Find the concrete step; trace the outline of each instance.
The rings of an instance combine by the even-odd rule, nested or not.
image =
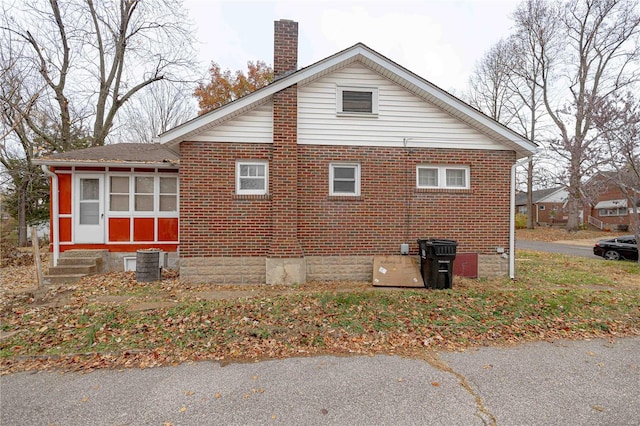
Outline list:
[[[76,282],[81,278],[87,275],[85,274],[68,274],[64,275],[43,275],[43,281],[45,285],[61,284],[68,283],[72,283]]]
[[[62,266],[63,265],[100,265],[103,263],[103,259],[100,257],[60,257],[58,260],[58,265]]]
[[[73,250],[66,250],[60,254],[61,259],[63,257],[67,258],[72,257],[90,257],[101,258],[106,255],[108,255],[108,250],[103,250],[99,249],[93,250],[87,250],[75,249]]]
[[[97,268],[96,264],[64,265],[60,265],[49,268],[49,275],[57,275],[80,274],[88,275],[90,274],[94,274],[97,272]]]

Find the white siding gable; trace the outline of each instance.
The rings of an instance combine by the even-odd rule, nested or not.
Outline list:
[[[189,140],[197,141],[255,143],[272,143],[273,139],[273,104],[270,102],[254,109],[248,112],[231,119],[215,127],[205,130],[194,137]]]
[[[404,139],[408,138],[409,146],[444,148],[479,149],[499,150],[507,148],[438,108],[359,63],[354,64],[298,88],[298,144],[386,146],[402,146]],[[336,109],[337,86],[370,87],[377,87],[379,100],[377,115],[367,116],[338,115]]]

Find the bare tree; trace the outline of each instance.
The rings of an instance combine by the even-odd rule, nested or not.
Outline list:
[[[508,126],[517,116],[522,105],[514,92],[515,88],[512,79],[512,70],[515,64],[515,59],[512,44],[509,40],[502,39],[488,50],[474,68],[469,81],[469,101],[470,105],[483,112],[500,123]]]
[[[546,111],[557,128],[558,137],[549,145],[567,164],[568,214],[567,230],[577,230],[582,196],[582,180],[591,170],[595,170],[602,159],[602,149],[593,120],[595,100],[607,97],[628,89],[638,78],[637,64],[640,52],[638,42],[640,27],[640,17],[637,0],[570,0],[559,7],[544,0],[526,0],[515,14],[516,29],[520,32],[529,33],[532,40],[536,40],[536,59],[541,69],[540,87]]]
[[[640,242],[640,221],[638,215],[640,211],[640,100],[630,92],[623,95],[611,96],[607,99],[598,99],[595,104],[593,119],[601,139],[605,143],[609,156],[602,169],[609,173],[604,173],[613,185],[619,188],[626,199],[630,215],[631,230],[635,235],[636,241]]]
[[[192,96],[185,95],[191,93],[193,89],[190,85],[182,83],[176,84],[171,82],[163,81],[157,84],[151,85],[142,90],[138,97],[125,105],[121,119],[121,126],[120,137],[128,142],[134,142],[151,143],[154,137],[194,117],[197,112],[196,103]]]
[[[103,145],[107,139],[121,107],[143,88],[163,80],[182,80],[192,64],[192,38],[181,2],[169,0],[67,0],[63,2],[56,0],[36,0],[26,4],[20,9],[15,6],[5,12],[0,28],[22,53],[21,61],[29,68],[37,71],[41,83],[55,108],[59,138],[53,138],[30,114],[21,113],[30,129],[57,151],[66,151],[74,145],[73,128],[78,121],[91,122],[91,146]]]
[[[540,73],[539,66],[533,58],[531,41],[522,35],[517,33],[506,39],[502,39],[489,50],[475,68],[470,80],[470,104],[501,123],[521,133],[531,140],[535,142],[541,114],[542,99],[538,84]],[[527,202],[527,225],[531,230],[534,226],[533,215],[533,204],[532,195],[534,183],[534,167],[539,163],[532,155],[528,161],[526,182]]]

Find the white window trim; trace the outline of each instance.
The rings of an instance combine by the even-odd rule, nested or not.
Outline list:
[[[336,106],[336,110],[338,115],[363,116],[377,116],[378,112],[379,96],[379,91],[377,87],[355,86],[337,86],[336,99],[337,101]],[[343,91],[372,92],[372,113],[364,112],[355,112],[343,111]]]
[[[628,209],[624,207],[614,208],[609,208],[599,209],[599,217],[603,217],[627,216],[632,210],[631,209],[627,210]],[[615,210],[615,212],[609,213],[609,211],[612,211]]]
[[[470,166],[450,165],[437,165],[421,164],[416,167],[416,187],[420,189],[460,189],[458,190],[470,189]],[[420,185],[419,174],[420,169],[438,169],[438,186]],[[446,170],[463,170],[465,173],[465,186],[447,186],[446,179]]]
[[[361,168],[359,163],[330,163],[329,168],[329,196],[338,196],[355,197],[360,196]],[[334,192],[334,167],[355,167],[355,193]]]
[[[269,179],[269,166],[268,161],[242,160],[236,160],[236,169],[235,173],[236,177],[236,195],[264,195],[268,194],[269,186],[268,187]],[[263,190],[254,190],[240,189],[240,170],[242,165],[261,165],[265,167],[265,177],[264,175],[265,186]]]

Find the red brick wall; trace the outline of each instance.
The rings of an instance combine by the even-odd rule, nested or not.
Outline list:
[[[274,22],[274,73],[276,77],[284,74],[297,68],[298,54],[298,23],[290,20],[280,20]]]
[[[537,222],[540,223],[550,224],[557,223],[566,223],[568,213],[567,209],[563,208],[563,203],[538,203],[534,205],[534,220],[536,220],[535,212],[537,207]],[[555,215],[553,218],[551,213],[555,209]],[[544,211],[542,208],[544,205]]]
[[[493,255],[497,246],[508,248],[510,166],[515,159],[512,151],[473,151],[434,149],[412,149],[409,155],[401,148],[345,147],[298,145],[297,213],[294,205],[287,206],[287,214],[297,221],[297,237],[304,255],[354,255],[397,254],[402,242],[410,242],[413,253],[417,251],[416,238],[449,238],[459,241],[458,251]],[[270,189],[275,187],[271,145],[187,142],[181,144],[181,196],[180,225],[181,257],[212,256],[266,256],[272,241],[272,200],[268,197],[235,197],[235,161],[241,159],[269,159]],[[470,190],[439,192],[415,189],[416,164],[457,164],[470,166]],[[333,161],[352,161],[361,163],[361,197],[329,197],[329,164]],[[407,232],[407,195],[410,218]]]
[[[495,254],[497,246],[508,247],[510,166],[515,159],[513,152],[499,151],[469,151],[434,149],[412,149],[409,156],[403,148],[337,147],[300,145],[299,150],[299,239],[306,255],[353,255],[398,254],[402,242],[409,242],[413,253],[417,251],[416,238],[444,238],[458,240],[458,252],[474,251],[483,254]],[[457,164],[470,166],[470,190],[439,192],[416,189],[416,168],[417,164]],[[348,161],[359,162],[361,166],[361,196],[356,198],[340,197],[329,197],[329,164],[333,161]],[[407,204],[409,213],[409,224],[407,232]]]
[[[183,142],[180,147],[181,151],[180,180],[180,257],[219,256],[265,256],[271,242],[272,213],[270,196],[235,196],[235,162],[242,159],[265,160],[271,161],[272,153],[272,146],[267,144],[235,144],[200,142]]]

